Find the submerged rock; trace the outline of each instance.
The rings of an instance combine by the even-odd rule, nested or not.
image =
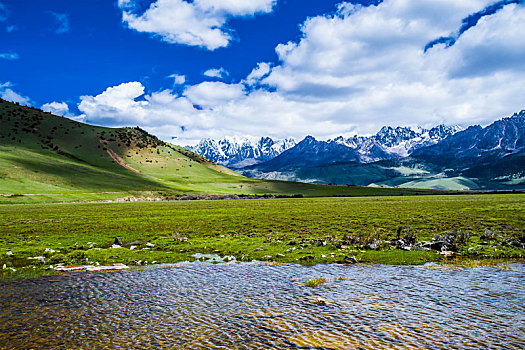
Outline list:
[[[443,255],[448,258],[457,257],[461,256],[460,255],[459,253],[452,251],[442,251],[438,253],[442,255]]]
[[[325,299],[320,297],[310,298],[309,302],[316,305],[327,305],[328,303],[329,302]]]
[[[26,259],[31,260],[41,260],[43,262],[45,261],[45,257],[43,256],[37,256],[35,257],[29,257]]]
[[[354,257],[356,256],[347,256],[344,258],[344,262],[346,263],[350,263],[353,264],[358,262],[356,258]]]

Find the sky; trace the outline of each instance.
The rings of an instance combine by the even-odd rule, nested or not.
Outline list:
[[[0,97],[92,124],[115,127],[138,125],[165,140],[182,145],[193,145],[203,138],[246,137],[302,138],[308,134],[320,139],[376,133],[383,125],[432,127],[438,124],[457,125],[487,124],[525,108],[525,0],[382,0],[341,1],[334,0],[0,0]]]

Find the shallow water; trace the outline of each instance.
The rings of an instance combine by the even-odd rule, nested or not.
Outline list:
[[[104,348],[229,349],[464,349],[525,349],[525,264],[512,264],[510,269],[483,267],[456,269],[436,267],[318,265],[314,266],[247,264],[210,265],[197,262],[180,264],[175,267],[105,273],[74,273],[43,278],[0,283],[0,348],[63,348],[100,349]],[[316,288],[305,287],[304,282],[311,278],[326,278],[328,282]]]

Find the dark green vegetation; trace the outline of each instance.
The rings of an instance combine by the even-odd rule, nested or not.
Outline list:
[[[459,190],[517,190],[522,191],[525,187],[522,175],[511,176],[503,172],[521,174],[525,166],[525,154],[509,155],[501,160],[487,160],[481,165],[463,172],[447,168],[446,164],[435,165],[422,159],[418,159],[411,157],[379,161],[374,163],[364,164],[353,162],[343,162],[312,167],[305,167],[287,171],[275,172],[275,178],[297,181],[303,181],[315,179],[315,183],[353,184],[360,186],[396,187],[405,189],[416,188],[425,188]],[[259,170],[241,169],[241,173],[247,176],[264,176]],[[461,164],[456,164],[456,168],[461,168]],[[498,177],[498,182],[492,179]]]
[[[26,205],[0,205],[0,264],[24,271],[32,271],[33,267],[19,268],[30,265],[43,269],[55,264],[117,263],[137,265],[195,260],[193,254],[197,253],[233,256],[240,261],[258,260],[281,263],[356,263],[419,264],[431,261],[448,261],[434,250],[416,250],[442,241],[447,250],[456,250],[460,256],[478,259],[505,258],[522,259],[525,255],[525,194],[506,195],[423,196],[401,197],[282,199],[266,200],[144,202],[134,203],[93,203]],[[116,237],[124,247],[111,249]],[[45,261],[26,259],[43,255]],[[4,275],[12,270],[5,269]]]
[[[159,140],[138,127],[116,129],[92,126],[49,114],[32,108],[0,100],[0,203],[28,203],[114,200],[126,197],[145,199],[180,196],[186,194],[270,194],[316,196],[347,195],[355,196],[372,195],[407,195],[437,193],[429,190],[401,189],[381,189],[340,186],[326,186],[280,181],[267,181],[245,178],[196,154],[185,149]]]

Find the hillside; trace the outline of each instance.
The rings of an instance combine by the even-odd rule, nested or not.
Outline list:
[[[323,186],[281,181],[268,181],[246,178],[186,149],[163,142],[139,128],[108,128],[89,125],[31,108],[0,100],[0,202],[11,202],[52,201],[64,201],[92,199],[114,199],[132,195],[150,196],[196,194],[302,194],[306,196],[357,195],[374,195],[428,193],[424,191],[381,190],[369,188],[349,188],[345,186]]]
[[[212,182],[219,183],[240,182],[237,174],[183,148],[162,142],[155,137],[138,128],[127,128],[115,129],[92,126],[30,108],[0,101],[0,120],[2,127],[0,131],[0,176],[1,180],[0,193],[6,194],[27,193],[54,193],[68,191],[98,191],[163,190],[172,189],[185,191],[202,190],[202,184]]]

